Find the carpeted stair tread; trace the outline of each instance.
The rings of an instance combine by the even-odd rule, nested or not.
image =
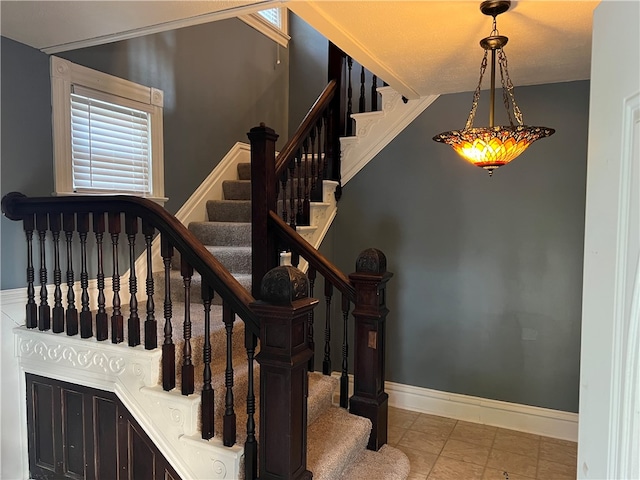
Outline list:
[[[358,457],[362,450],[366,448],[371,427],[371,421],[363,417],[352,415],[344,409],[332,406],[308,427],[307,462],[307,467],[313,474],[314,480],[337,480],[342,474],[344,469]]]
[[[190,222],[188,229],[205,245],[229,245],[251,247],[251,222],[206,222]]]
[[[227,180],[223,182],[223,194],[225,200],[249,200],[251,197],[251,180]]]
[[[251,259],[252,249],[248,246],[237,246],[215,245],[205,245],[208,251],[212,253],[228,270],[234,274],[251,274]]]
[[[374,479],[395,480],[403,480],[408,477],[410,470],[410,465],[408,457],[398,449],[384,444],[377,452],[365,449],[360,454],[353,463],[347,467],[339,478],[341,480],[370,480]]]
[[[209,221],[214,222],[240,222],[245,223],[251,221],[251,200],[209,200],[207,203],[207,212]]]
[[[311,424],[321,416],[326,411],[332,406],[332,399],[334,391],[337,389],[339,382],[336,378],[316,372],[310,372],[308,375],[308,388],[307,423]]]

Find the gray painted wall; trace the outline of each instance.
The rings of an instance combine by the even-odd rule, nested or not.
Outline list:
[[[237,141],[249,142],[246,135],[250,128],[264,122],[280,134],[279,146],[284,144],[288,135],[289,58],[287,49],[280,49],[281,64],[276,65],[276,43],[239,20],[229,19],[125,41],[57,54],[76,63],[163,90],[165,97],[164,120],[165,164],[165,194],[170,198],[165,207],[174,214],[202,181]],[[41,52],[2,37],[2,194],[18,190],[30,195],[47,196],[53,191],[53,175],[49,67],[49,57]],[[3,218],[1,235],[2,249],[2,290],[26,285],[23,261],[27,256],[21,225]]]
[[[49,196],[53,191],[53,158],[51,126],[51,105],[48,55],[4,37],[0,37],[2,79],[1,84],[1,137],[0,186],[2,195],[16,190],[31,196]],[[11,221],[2,216],[0,223],[1,289],[25,286],[26,256],[25,237],[20,223]]]
[[[305,116],[328,82],[327,76],[328,40],[296,15],[290,12],[289,17],[289,32],[291,39],[289,46],[290,55],[289,92],[289,131],[293,133]]]
[[[516,98],[525,115],[525,123],[556,127],[556,135],[533,144],[524,154],[489,178],[486,172],[463,161],[450,147],[431,141],[431,137],[441,131],[463,127],[471,104],[472,93],[443,95],[393,141],[345,187],[331,235],[337,264],[345,273],[352,273],[358,253],[368,247],[379,247],[388,257],[388,269],[395,274],[388,286],[387,302],[391,312],[388,318],[387,380],[444,391],[575,412],[578,406],[579,357],[589,83],[584,81],[516,88]],[[484,113],[479,112],[477,126],[487,124]]]

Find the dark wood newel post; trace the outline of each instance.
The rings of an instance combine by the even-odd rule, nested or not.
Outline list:
[[[355,321],[354,394],[350,399],[350,412],[370,419],[373,425],[367,448],[371,450],[377,450],[387,442],[388,394],[384,391],[385,373],[385,330],[387,313],[385,293],[386,284],[393,274],[386,271],[386,258],[382,252],[376,249],[367,249],[360,254],[356,263],[356,272],[348,276],[356,289],[356,299],[353,314]]]
[[[317,300],[308,297],[308,279],[300,270],[290,266],[281,266],[270,270],[261,283],[261,300],[252,304],[252,308],[260,318],[260,352],[256,358],[260,365],[260,412],[259,475],[260,480],[311,479],[313,475],[306,468],[307,440],[307,399],[308,391],[307,364],[312,355],[307,342],[308,315],[317,304]]]
[[[252,295],[256,298],[260,298],[260,282],[270,269],[278,265],[278,255],[275,235],[271,234],[268,225],[268,216],[270,210],[276,211],[277,197],[276,189],[277,181],[275,174],[275,143],[278,137],[274,130],[261,123],[260,126],[252,128],[248,134],[251,146],[251,166],[252,230]]]

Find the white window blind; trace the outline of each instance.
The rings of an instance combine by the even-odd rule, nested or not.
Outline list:
[[[281,19],[281,8],[272,8],[271,9],[263,10],[258,12],[262,17],[279,29],[282,28]]]
[[[83,90],[76,90],[71,95],[72,153],[73,185],[74,191],[110,192],[114,191],[146,195],[152,192],[151,177],[151,139],[150,116],[148,112],[125,105],[119,105],[85,95]]]

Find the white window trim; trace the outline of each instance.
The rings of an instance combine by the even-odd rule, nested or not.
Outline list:
[[[151,132],[152,142],[151,146],[152,152],[151,178],[152,194],[143,196],[161,204],[168,200],[164,195],[163,114],[163,91],[148,87],[76,64],[58,57],[52,56],[51,63],[52,120],[53,130],[55,195],[79,195],[74,191],[73,183],[71,132],[71,96],[72,86],[76,85],[149,105],[152,111]],[[84,192],[80,194],[100,195],[100,193],[88,193]]]
[[[279,28],[272,24],[259,14],[255,13],[239,16],[238,18],[265,35],[280,45],[286,48],[288,47],[288,43],[291,38],[288,34],[288,10],[284,7],[276,7],[281,9],[281,27]]]

